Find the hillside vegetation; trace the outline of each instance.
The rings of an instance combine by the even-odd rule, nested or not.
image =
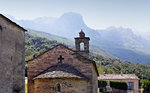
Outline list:
[[[125,74],[135,74],[141,79],[145,79],[149,77],[150,77],[150,65],[136,64],[132,64],[131,62],[119,60],[120,59],[108,59],[101,56],[90,56],[90,59],[95,61],[97,63],[97,67],[100,74],[103,74],[101,73],[106,72],[108,74],[120,74],[122,72]]]
[[[131,73],[130,74],[134,73],[140,78],[146,78],[150,76],[150,65],[134,64],[131,63],[126,61],[122,61],[118,59],[104,58],[106,57],[94,55],[94,52],[90,57],[90,59],[96,61],[99,73],[101,73],[101,74],[105,71],[107,73],[118,73],[122,72],[127,74]],[[59,42],[55,40],[48,39],[41,36],[35,35],[34,33],[34,35],[30,33],[26,33],[25,36],[26,37],[25,44],[25,48],[26,50],[25,55],[25,59],[26,61],[31,59],[39,55],[45,51],[46,51],[57,45],[57,44],[61,42]],[[72,48],[72,47],[73,46],[65,44],[69,47]]]
[[[36,37],[31,35],[27,33],[25,35],[26,40],[25,38],[25,59],[26,61],[32,59],[34,57],[35,57],[39,55],[45,51],[46,51],[51,48],[57,45],[58,44],[57,41],[51,40],[47,40],[46,38]]]

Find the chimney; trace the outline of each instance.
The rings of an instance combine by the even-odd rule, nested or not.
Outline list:
[[[89,55],[89,42],[90,38],[89,37],[85,37],[85,34],[82,29],[79,33],[79,37],[76,37],[75,39],[75,43],[76,51],[83,56],[87,57],[88,59]],[[81,45],[82,43],[83,45],[83,50],[80,48],[82,48]]]

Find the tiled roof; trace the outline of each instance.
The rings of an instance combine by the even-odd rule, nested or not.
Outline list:
[[[140,79],[134,74],[103,74],[99,75],[98,79],[105,80],[117,80],[130,79]]]
[[[81,73],[72,66],[67,64],[63,64],[59,63],[61,64],[57,64],[50,67],[46,70],[44,71],[34,78],[32,79],[45,78],[72,78],[85,79],[89,79]]]

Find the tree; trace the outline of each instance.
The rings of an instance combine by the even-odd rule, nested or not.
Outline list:
[[[142,81],[144,90],[143,92],[146,93],[150,93],[150,77],[146,80],[144,80]]]

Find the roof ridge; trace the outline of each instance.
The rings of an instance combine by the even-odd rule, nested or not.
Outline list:
[[[22,27],[11,20],[2,14],[0,12],[0,16],[1,16],[7,20],[9,22],[15,25],[20,28],[24,31],[28,31]]]

